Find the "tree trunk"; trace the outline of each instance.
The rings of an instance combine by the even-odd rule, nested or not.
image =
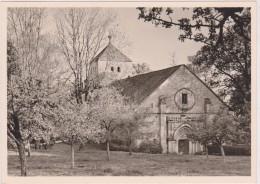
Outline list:
[[[107,149],[107,160],[110,161],[110,152],[109,141],[107,139],[106,143]]]
[[[20,139],[19,144],[17,142],[17,146],[19,154],[21,169],[21,176],[27,176],[27,162],[25,150],[25,146],[22,139],[21,141]]]
[[[71,145],[71,168],[73,169],[75,165],[74,158],[74,137],[72,134]]]
[[[207,144],[205,144],[205,150],[207,161],[208,159],[208,151]]]
[[[27,144],[26,142],[25,149],[28,153],[28,157],[30,157],[31,150],[30,149],[30,145],[29,140]]]
[[[130,140],[129,151],[129,155],[132,155],[132,144]]]
[[[132,155],[132,148],[130,144],[129,151],[129,155]]]
[[[30,146],[28,149],[28,157],[30,157]]]
[[[225,153],[222,145],[220,145],[221,152],[223,159],[224,162],[226,162],[225,155]]]

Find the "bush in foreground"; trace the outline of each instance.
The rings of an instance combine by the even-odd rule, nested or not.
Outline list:
[[[250,156],[251,154],[251,149],[250,145],[239,145],[229,146],[225,145],[227,146],[223,146],[226,155],[241,155]],[[210,145],[209,147],[208,145],[208,150],[210,155],[216,155],[221,154],[220,148],[216,146],[212,145]]]
[[[146,141],[148,142],[143,142],[141,143],[139,148],[139,152],[148,153],[154,154],[158,154],[162,153],[162,148],[160,144],[158,143],[154,143],[150,141]]]
[[[160,144],[159,143],[155,143],[151,141],[144,141],[146,142],[142,142],[138,148],[136,145],[132,148],[133,153],[134,152],[149,153],[154,154],[158,154],[162,153],[162,148]],[[117,143],[113,142],[110,147],[110,150],[113,151],[123,151],[127,152],[129,151],[129,147],[124,144]]]

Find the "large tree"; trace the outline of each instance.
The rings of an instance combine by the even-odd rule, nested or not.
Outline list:
[[[8,76],[7,89],[8,115],[7,128],[8,138],[12,139],[16,144],[19,153],[21,166],[21,176],[27,176],[27,162],[25,152],[25,145],[31,138],[40,136],[47,137],[52,133],[53,113],[52,109],[55,108],[60,82],[57,77],[61,72],[56,62],[51,56],[56,50],[56,46],[50,43],[42,33],[42,28],[45,12],[45,10],[40,8],[8,8],[8,40],[7,47]]]
[[[71,168],[74,168],[75,164],[74,157],[75,159],[75,153],[74,148],[75,144],[83,144],[87,142],[97,143],[101,140],[102,136],[102,131],[100,127],[100,124],[96,123],[93,119],[95,114],[94,109],[90,105],[86,103],[82,104],[78,104],[75,98],[68,93],[64,98],[60,100],[60,102],[55,110],[56,120],[55,125],[54,123],[55,128],[54,132],[58,139],[62,141],[65,144],[70,145],[71,149]]]
[[[152,123],[147,120],[147,118],[149,115],[149,111],[145,108],[138,108],[138,106],[133,104],[128,104],[126,108],[127,108],[127,111],[125,111],[122,118],[122,122],[118,127],[115,134],[115,139],[119,140],[124,143],[123,144],[127,146],[129,150],[129,154],[132,155],[133,147],[135,146],[136,142],[136,141],[141,139],[145,136],[151,136],[152,134],[151,130],[149,128],[151,124]]]
[[[223,43],[223,35],[224,31],[228,25],[232,24],[232,30],[246,41],[251,41],[250,34],[247,30],[247,26],[251,24],[251,15],[246,16],[242,16],[242,13],[246,11],[250,11],[250,8],[236,7],[205,7],[207,8],[197,7],[192,9],[193,13],[190,17],[184,17],[180,19],[176,20],[174,13],[175,9],[170,7],[165,8],[159,7],[148,8],[142,7],[137,8],[140,12],[138,17],[146,22],[151,22],[157,26],[161,26],[166,28],[170,28],[176,26],[183,32],[179,37],[180,40],[183,41],[187,39],[193,40],[197,42],[202,42],[208,45],[216,45]],[[187,8],[183,8],[183,11],[191,11],[191,9]]]
[[[236,143],[237,139],[237,138],[241,132],[238,128],[238,119],[228,113],[228,111],[226,107],[221,107],[217,114],[213,116],[209,116],[208,114],[205,114],[205,118],[204,121],[195,123],[193,127],[191,132],[189,132],[188,137],[200,143],[205,146],[206,150],[206,155],[208,155],[207,150],[207,145],[212,144],[219,147],[221,151],[223,157],[224,163],[225,161],[225,152],[223,147],[223,143],[224,144]]]
[[[223,38],[224,44],[221,44],[216,47],[208,46],[204,46],[198,51],[196,55],[190,58],[191,63],[196,66],[205,70],[211,71],[211,75],[212,77],[208,79],[207,83],[213,88],[217,88],[219,96],[225,97],[229,96],[230,98],[229,102],[231,106],[236,112],[238,114],[244,115],[246,113],[243,107],[246,103],[251,101],[251,43],[246,41],[240,37],[230,30],[224,33]]]
[[[83,103],[83,95],[85,91],[85,98],[87,98],[89,92],[93,87],[94,80],[99,80],[96,78],[91,77],[89,71],[90,63],[106,42],[108,34],[111,29],[116,18],[116,14],[111,11],[107,9],[89,8],[65,8],[61,9],[57,9],[55,16],[57,31],[58,42],[60,47],[60,51],[65,59],[66,62],[71,70],[72,76],[72,83],[74,87],[74,95],[78,103]],[[83,86],[84,80],[85,82],[85,86]]]
[[[110,143],[112,139],[116,137],[116,130],[120,127],[121,127],[124,122],[126,116],[131,116],[129,112],[133,110],[131,106],[127,105],[127,103],[124,98],[115,88],[111,87],[103,87],[103,88],[95,90],[92,95],[93,102],[92,103],[92,111],[94,112],[93,116],[93,120],[98,124],[99,124],[102,130],[102,140],[106,143],[107,149],[107,159],[109,162],[110,158]]]

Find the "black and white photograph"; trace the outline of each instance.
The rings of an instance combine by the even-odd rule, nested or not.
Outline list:
[[[6,77],[6,119],[2,119],[3,134],[2,145],[6,147],[6,154],[2,154],[2,160],[6,160],[6,173],[8,177],[49,177],[64,176],[100,178],[111,176],[118,178],[122,176],[143,178],[144,176],[185,177],[203,176],[213,177],[226,176],[231,179],[237,176],[252,178],[255,174],[256,139],[255,131],[251,128],[256,126],[255,116],[251,116],[253,110],[255,114],[255,75],[252,69],[256,68],[256,62],[251,40],[255,34],[255,2],[248,2],[243,4],[234,2],[225,7],[225,2],[217,4],[193,4],[181,6],[174,3],[164,3],[127,5],[123,3],[118,6],[112,3],[108,6],[100,4],[82,4],[64,6],[58,2],[53,7],[45,3],[28,5],[13,2],[5,5],[5,24],[1,25],[6,31],[6,38],[1,40],[5,55]]]

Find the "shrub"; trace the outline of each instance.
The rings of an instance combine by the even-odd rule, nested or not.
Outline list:
[[[139,152],[146,153],[157,154],[162,153],[162,148],[160,144],[159,143],[155,143],[150,141],[145,141],[140,144],[139,149],[136,145],[132,146],[132,152]],[[119,144],[117,144],[113,142],[113,143],[110,144],[110,150],[113,151],[122,151],[129,152],[129,147],[125,145]]]
[[[114,138],[114,139],[111,140],[111,143],[113,143],[117,145],[125,145],[126,144],[124,140],[122,140]]]
[[[123,145],[115,144],[116,143],[111,143],[110,146],[110,150],[113,151],[129,151],[129,148],[127,146]]]
[[[124,142],[111,142],[110,145],[110,150],[113,151],[122,151],[129,152],[129,147],[125,144],[122,143]],[[138,152],[139,149],[138,149],[137,145],[133,144],[135,145],[132,145],[132,152]]]
[[[231,146],[225,145],[227,146],[223,146],[223,148],[225,152],[226,155],[243,155],[250,156],[251,154],[251,147],[248,145],[235,145]],[[221,151],[219,147],[220,146],[210,145],[208,147],[208,153],[211,155],[220,155],[221,153]]]
[[[234,146],[224,146],[225,154],[228,155],[243,155],[250,156],[251,154],[251,148],[250,146],[242,145],[238,145]]]
[[[205,151],[198,151],[200,152],[195,152],[194,156],[195,155],[205,155],[206,154]]]
[[[139,152],[147,153],[158,154],[162,153],[162,148],[160,144],[158,143],[154,143],[150,141],[146,141],[148,142],[143,142],[141,143],[139,148]]]
[[[113,169],[111,168],[110,168],[103,169],[103,172],[106,173],[112,173],[113,171]]]

